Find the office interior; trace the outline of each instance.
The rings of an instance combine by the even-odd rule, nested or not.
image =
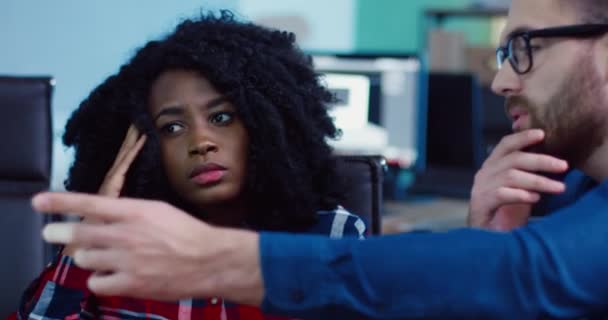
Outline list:
[[[475,172],[500,138],[511,131],[511,125],[504,112],[502,99],[491,92],[490,86],[495,70],[495,51],[507,11],[508,0],[282,0],[243,0],[121,1],[115,0],[53,1],[5,0],[0,3],[0,41],[3,45],[0,61],[0,76],[46,79],[51,92],[40,93],[50,98],[49,128],[42,131],[49,136],[48,161],[50,170],[40,175],[44,181],[41,188],[61,191],[73,154],[63,146],[61,139],[67,118],[92,89],[120,67],[139,45],[168,31],[183,18],[194,16],[203,10],[230,9],[243,19],[294,32],[300,47],[312,56],[315,67],[338,100],[331,112],[343,134],[341,139],[331,142],[337,154],[353,156],[379,155],[381,168],[379,217],[380,231],[385,234],[419,230],[445,230],[464,226],[468,207],[467,201]],[[33,146],[31,142],[16,133],[0,143],[0,149],[5,159]],[[0,183],[0,190],[7,195],[2,201],[12,201],[13,181]],[[51,251],[32,233],[35,250]],[[35,225],[38,230],[43,222],[29,220],[18,223]],[[15,171],[10,166],[0,170],[10,177]],[[5,227],[14,222],[5,216],[0,222]],[[9,309],[8,305],[0,305],[0,313]],[[15,297],[8,297],[2,300],[14,302]],[[43,264],[45,255],[36,262]]]

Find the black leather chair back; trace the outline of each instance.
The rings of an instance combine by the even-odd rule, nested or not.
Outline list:
[[[52,80],[48,78],[28,78],[0,76],[0,119],[2,119],[4,136],[0,138],[0,252],[2,259],[0,266],[0,282],[2,286],[0,293],[0,317],[4,318],[11,312],[16,310],[21,294],[26,287],[41,271],[44,265],[46,247],[41,238],[41,229],[45,218],[31,210],[30,197],[37,192],[48,189],[50,182],[52,150],[52,138],[50,100],[52,92]]]
[[[381,218],[383,195],[382,189],[384,174],[386,167],[385,159],[381,156],[371,156],[355,155],[351,156],[342,155],[337,156],[338,162],[338,171],[341,177],[345,179],[347,187],[346,198],[341,204],[349,211],[360,216],[366,222],[370,235],[379,235],[381,232]]]

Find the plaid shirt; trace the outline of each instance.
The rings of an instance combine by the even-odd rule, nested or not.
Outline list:
[[[119,297],[102,297],[93,295],[88,289],[86,283],[91,271],[81,269],[74,264],[71,257],[59,255],[30,286],[23,296],[19,311],[8,319],[34,319],[38,320],[65,319],[109,319],[113,320],[124,319],[175,319],[179,320],[194,319],[230,319],[275,320],[288,318],[263,314],[259,308],[234,304],[219,298],[204,299],[187,299],[176,302],[167,302]],[[334,211],[318,211],[318,223],[310,229],[308,233],[325,234],[338,239],[344,235],[356,236],[363,240],[365,232],[365,225],[361,219],[340,207]]]

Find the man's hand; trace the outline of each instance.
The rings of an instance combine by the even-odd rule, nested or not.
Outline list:
[[[75,247],[74,260],[80,267],[97,271],[88,279],[88,286],[95,294],[124,296],[162,300],[173,300],[192,297],[202,298],[222,297],[238,303],[257,305],[261,303],[264,291],[259,260],[259,237],[256,233],[212,227],[165,203],[160,202],[129,199],[120,199],[72,193],[44,193],[33,197],[32,204],[36,211],[47,213],[71,212],[81,217],[104,221],[104,224],[76,223],[58,223],[46,225],[42,233],[48,242],[67,244]]]
[[[476,175],[471,194],[470,207],[468,222],[469,226],[503,230],[509,230],[527,223],[531,210],[532,205],[540,200],[541,193],[559,194],[565,190],[565,186],[562,182],[553,180],[541,175],[541,173],[564,173],[568,168],[568,164],[562,160],[551,156],[521,151],[525,148],[541,142],[544,138],[543,131],[536,129],[520,132],[504,137],[496,147]]]

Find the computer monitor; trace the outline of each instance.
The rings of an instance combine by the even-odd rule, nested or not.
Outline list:
[[[374,154],[383,153],[388,143],[387,131],[370,120],[371,106],[378,106],[378,94],[371,94],[378,89],[376,76],[372,75],[328,72],[323,74],[322,80],[326,86],[333,94],[336,101],[330,110],[330,115],[341,132],[339,139],[327,141],[333,146],[336,153],[351,154]]]
[[[467,198],[469,196],[473,181],[474,175],[480,166],[486,155],[483,146],[483,120],[481,96],[481,87],[478,80],[473,74],[463,73],[430,73],[428,79],[428,102],[426,110],[427,119],[425,133],[425,156],[424,169],[419,172],[410,191]]]
[[[429,89],[426,136],[426,167],[434,167],[464,169],[471,169],[475,170],[480,166],[483,159],[482,140],[482,125],[481,88],[477,79],[472,74],[432,73],[429,76]]]
[[[336,101],[333,107],[330,111],[330,115],[335,119],[336,126],[340,128],[362,128],[367,125],[369,118],[369,111],[371,84],[369,77],[362,75],[339,73],[326,73],[323,78],[327,87],[335,97]]]
[[[341,74],[364,76],[369,78],[368,123],[371,128],[375,125],[385,132],[386,142],[381,151],[389,159],[394,158],[408,164],[412,164],[416,159],[420,146],[418,133],[421,114],[418,112],[420,103],[419,96],[420,61],[416,57],[403,55],[368,54],[364,55],[327,55],[315,54],[313,58],[315,69],[319,72],[326,75]]]

